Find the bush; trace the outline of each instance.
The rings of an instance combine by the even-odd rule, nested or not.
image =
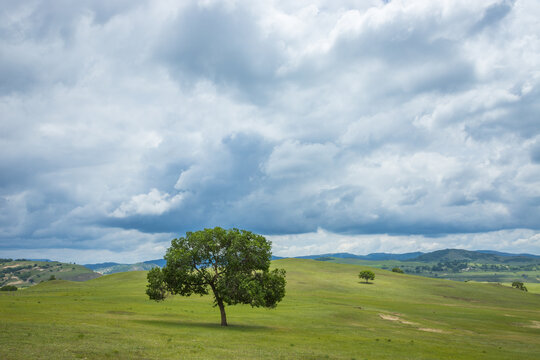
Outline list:
[[[25,281],[32,276],[32,273],[30,272],[24,272],[19,274],[18,275],[19,279],[22,279],[20,280]]]
[[[404,273],[403,270],[398,267],[394,267],[392,270],[392,272],[399,273],[403,274]]]
[[[7,285],[2,287],[1,286],[0,291],[17,291],[18,288],[16,286],[12,285]]]
[[[512,284],[512,287],[519,289],[523,291],[528,291],[526,287],[524,286],[523,282],[518,281],[514,281]]]
[[[358,276],[362,279],[365,279],[366,283],[368,283],[368,280],[374,280],[375,276],[375,275],[372,271],[368,270],[364,270],[366,271],[361,271]]]
[[[51,281],[52,280],[56,280],[56,279],[55,275],[51,275],[48,280]]]

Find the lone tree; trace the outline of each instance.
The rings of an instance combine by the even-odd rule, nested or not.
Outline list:
[[[225,305],[246,304],[256,307],[274,308],[285,295],[285,270],[279,269],[269,270],[271,257],[271,243],[262,236],[245,230],[232,229],[226,230],[219,227],[193,232],[187,232],[185,237],[172,240],[171,245],[165,256],[167,263],[162,269],[156,267],[149,271],[147,276],[148,282],[146,293],[153,300],[160,301],[165,299],[168,293],[189,296],[193,294],[206,295],[211,290],[214,296],[214,306],[219,307],[221,315],[221,326],[227,326]]]
[[[375,275],[372,271],[368,270],[364,270],[359,273],[359,278],[364,279],[365,279],[366,283],[368,283],[368,280],[374,280],[375,276]]]
[[[512,284],[512,287],[514,287],[523,291],[528,291],[526,287],[523,283],[523,282],[518,281],[514,281]]]
[[[394,267],[392,270],[392,272],[403,274],[404,272],[403,270],[398,267]]]

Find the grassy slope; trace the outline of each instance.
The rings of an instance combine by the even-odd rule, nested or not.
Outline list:
[[[161,303],[150,302],[145,295],[145,272],[131,272],[105,276],[82,283],[62,281],[47,282],[25,290],[0,295],[0,359],[40,358],[186,358],[195,359],[218,358],[318,359],[323,358],[348,359],[534,359],[540,351],[540,295],[491,284],[453,282],[399,274],[375,269],[376,278],[373,284],[359,283],[357,273],[365,267],[306,260],[288,259],[273,262],[275,266],[286,268],[288,281],[286,298],[273,310],[237,306],[227,308],[230,328],[219,327],[219,311],[211,306],[210,297],[174,297]],[[398,317],[401,321],[383,320],[380,315]]]
[[[500,282],[510,282],[517,280],[524,282],[540,283],[540,270],[526,271],[521,270],[517,271],[474,270],[455,273],[449,272],[437,272],[437,277],[447,279],[458,281],[463,281],[470,280],[477,281]],[[394,267],[398,267],[407,270],[417,266],[434,265],[438,262],[431,263],[411,261],[387,260],[373,261],[369,260],[333,258],[327,262],[346,264],[376,267],[381,268],[386,267],[388,270]],[[419,275],[433,278],[434,274],[424,272],[417,275]],[[525,273],[526,277],[522,277]]]

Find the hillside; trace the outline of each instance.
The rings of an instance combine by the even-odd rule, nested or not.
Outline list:
[[[486,253],[486,252],[471,251],[460,249],[446,249],[444,250],[440,250],[429,253],[423,254],[417,257],[409,259],[409,261],[426,262],[437,262],[460,261],[468,261],[484,263],[532,263],[539,262],[539,259],[535,257],[520,255],[509,256],[510,254],[503,255],[493,252]]]
[[[50,281],[13,294],[0,294],[0,359],[38,358],[47,359],[97,358],[230,359],[484,359],[535,359],[540,351],[540,295],[524,292],[501,285],[455,282],[394,273],[372,268],[377,276],[371,285],[359,281],[356,274],[366,267],[309,260],[288,259],[275,261],[272,265],[287,269],[287,294],[276,309],[270,310],[240,306],[226,307],[231,327],[219,327],[219,313],[213,306],[210,296],[181,297],[176,296],[159,303],[148,300],[145,294],[146,272],[130,272],[104,276],[87,282]]]
[[[41,261],[19,260],[14,261],[9,259],[3,259],[0,262],[0,286],[9,285],[14,285],[18,287],[27,287],[48,280],[53,276],[57,279],[76,281],[84,281],[96,278],[102,276],[80,265],[49,261]]]
[[[165,265],[165,260],[162,259],[158,260],[153,260],[131,264],[123,264],[112,262],[101,263],[95,264],[85,264],[84,267],[91,269],[96,272],[104,275],[122,272],[133,271],[142,271],[149,270],[157,266],[161,267]]]

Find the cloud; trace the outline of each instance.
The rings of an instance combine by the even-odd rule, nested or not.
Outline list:
[[[123,202],[119,207],[112,212],[111,216],[122,218],[132,215],[160,215],[181,203],[183,195],[179,194],[172,196],[167,193],[162,193],[158,190],[154,188],[147,194],[142,194],[134,196],[127,202]]]
[[[298,256],[342,252],[366,255],[370,253],[383,252],[403,253],[416,251],[429,252],[449,248],[455,248],[471,250],[483,250],[490,249],[503,252],[507,251],[521,253],[529,253],[538,254],[540,249],[540,235],[536,232],[525,229],[504,230],[479,234],[452,234],[433,238],[419,235],[409,236],[393,236],[386,234],[360,235],[348,235],[331,233],[320,228],[314,232],[296,235],[272,235],[267,237],[273,242],[274,254],[278,256]]]
[[[211,226],[246,228],[281,240],[279,253],[333,248],[334,239],[359,239],[370,242],[372,249],[391,251],[467,246],[466,239],[482,239],[478,246],[511,251],[527,248],[535,251],[540,201],[539,133],[540,43],[537,38],[539,3],[523,1],[362,1],[293,2],[277,1],[254,5],[247,1],[163,2],[5,2],[0,15],[0,249],[10,253],[35,249],[62,249],[64,255],[79,253],[139,258],[144,246],[160,247],[173,236]],[[507,243],[501,234],[514,234],[518,240]],[[316,243],[302,240],[319,233]]]

